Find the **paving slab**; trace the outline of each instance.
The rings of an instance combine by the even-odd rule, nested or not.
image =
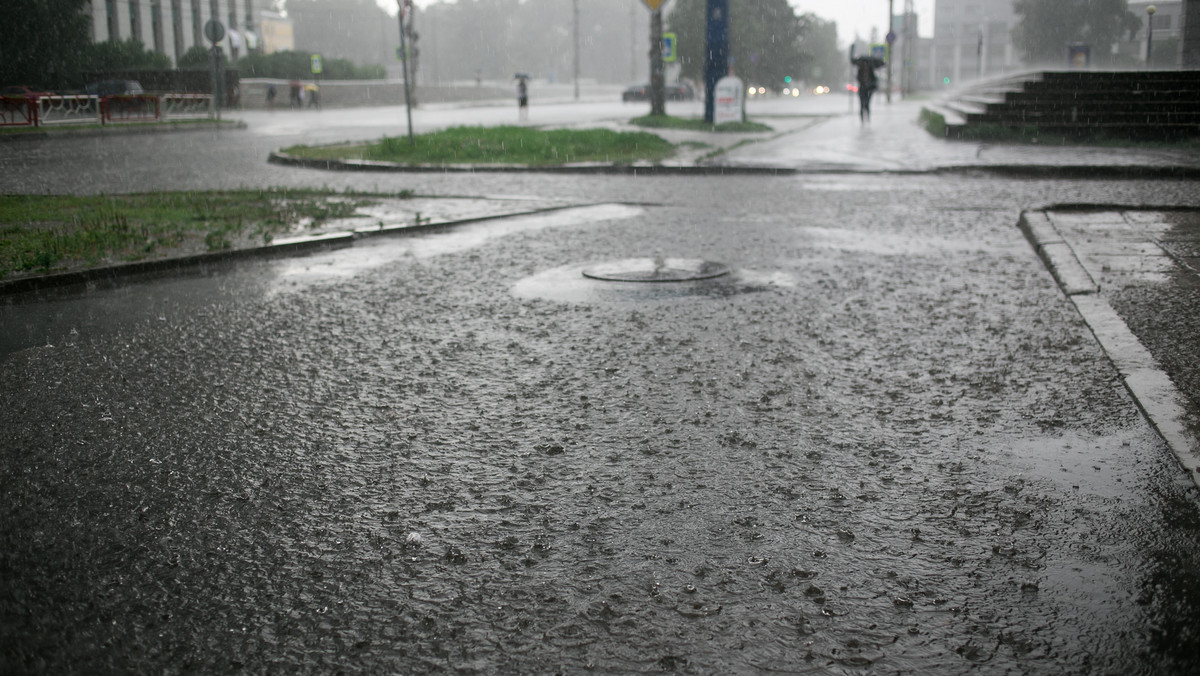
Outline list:
[[[1200,278],[1187,245],[1200,241],[1200,210],[1114,209],[1092,208],[1027,213],[1022,216],[1022,229],[1108,354],[1139,407],[1158,430],[1194,481],[1200,486],[1200,333],[1196,333],[1196,301],[1200,294]]]

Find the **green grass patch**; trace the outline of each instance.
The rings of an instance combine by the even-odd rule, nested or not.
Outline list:
[[[926,108],[922,108],[919,117],[919,122],[926,131],[937,138],[946,138],[946,123],[945,116],[940,113]]]
[[[671,156],[675,150],[674,145],[649,132],[619,132],[602,129],[573,130],[565,129],[545,130],[520,126],[476,127],[461,126],[416,136],[411,146],[407,137],[386,137],[375,143],[319,147],[297,146],[285,149],[285,153],[296,157],[314,159],[359,159],[417,165],[462,164],[507,164],[550,166],[581,162],[606,162],[622,164],[638,161],[657,161]]]
[[[304,189],[267,189],[90,196],[0,195],[0,278],[19,273],[35,273],[152,258],[169,251],[197,253],[227,249],[239,244],[267,244],[277,235],[319,225],[328,220],[352,216],[358,208],[375,202],[380,197],[410,197],[409,193],[386,195]]]
[[[647,115],[629,120],[632,125],[650,128],[658,128],[708,132],[743,133],[771,132],[773,128],[765,124],[749,121],[738,123],[725,123],[718,125],[706,122],[703,118],[681,118],[670,116]]]
[[[1193,149],[1200,148],[1200,137],[1183,138],[1172,140],[1139,139],[1107,134],[1101,131],[1077,135],[1072,135],[1044,130],[1034,125],[1008,126],[993,124],[970,124],[950,132],[943,114],[923,107],[919,116],[920,125],[929,133],[939,138],[947,138],[949,133],[952,138],[970,141],[998,143],[1062,146],[1133,148]]]
[[[1172,149],[1200,149],[1200,137],[1182,138],[1172,140],[1156,139],[1132,138],[1126,135],[1114,135],[1099,131],[1077,134],[1067,134],[1042,129],[1036,126],[1007,126],[992,124],[975,124],[964,127],[958,135],[961,140],[995,143],[1024,144],[1050,146],[1065,146],[1113,148]]]

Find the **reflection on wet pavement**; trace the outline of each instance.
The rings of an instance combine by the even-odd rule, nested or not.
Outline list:
[[[153,306],[169,285],[130,286],[158,314],[87,341],[27,349],[0,359],[0,480],[5,497],[0,536],[6,661],[18,669],[161,671],[188,664],[206,672],[607,673],[1189,673],[1200,658],[1192,632],[1200,619],[1200,510],[1182,472],[1124,392],[1107,358],[1015,228],[1014,195],[1041,188],[1024,183],[889,177],[869,202],[834,200],[804,181],[614,180],[590,191],[670,196],[660,209],[609,205],[387,240],[290,261],[257,263],[205,306]],[[570,283],[588,263],[658,255],[726,262],[734,272],[705,283],[734,293],[597,302],[595,288],[576,296]],[[1080,202],[1112,187],[1079,185],[1069,189]]]

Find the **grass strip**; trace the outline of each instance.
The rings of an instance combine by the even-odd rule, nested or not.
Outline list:
[[[1073,135],[1042,129],[1034,125],[1010,126],[987,123],[968,124],[950,133],[944,114],[923,107],[919,115],[919,124],[930,134],[939,138],[951,138],[968,141],[1039,145],[1119,148],[1176,149],[1200,148],[1200,136],[1185,137],[1173,140],[1143,139],[1131,138],[1127,135],[1110,134],[1103,131],[1088,131]]]
[[[771,132],[773,128],[765,124],[749,121],[738,123],[725,123],[717,125],[707,122],[701,118],[683,118],[668,116],[647,115],[630,120],[631,124],[641,127],[724,133],[748,133]]]
[[[641,161],[657,161],[671,156],[675,150],[674,145],[649,132],[620,132],[603,129],[543,129],[515,126],[484,127],[480,126],[461,126],[415,136],[411,146],[407,137],[386,137],[375,143],[317,147],[295,146],[283,150],[290,156],[313,159],[356,159],[391,162],[408,165],[469,164],[514,164],[536,166],[555,166],[569,163],[598,162],[625,164]]]
[[[258,190],[198,191],[88,196],[0,195],[0,279],[13,274],[51,271],[149,259],[168,251],[192,253],[225,250],[237,244],[268,244],[275,236],[318,225],[328,220],[352,216],[360,206],[370,205],[382,197],[405,198],[412,194],[379,195],[325,190],[277,188]]]

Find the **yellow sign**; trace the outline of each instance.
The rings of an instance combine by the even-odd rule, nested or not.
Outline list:
[[[660,7],[666,0],[642,0],[652,11],[657,11]]]

